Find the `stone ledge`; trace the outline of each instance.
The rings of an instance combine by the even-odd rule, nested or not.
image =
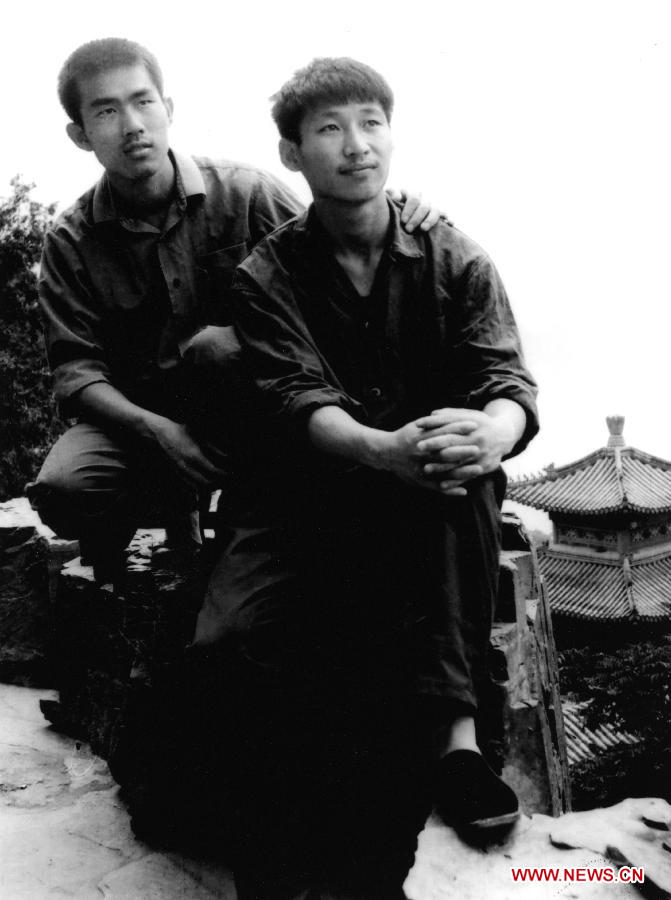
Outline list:
[[[408,900],[490,900],[519,900],[526,897],[535,900],[556,900],[561,897],[577,900],[607,900],[640,897],[639,889],[631,884],[588,881],[589,875],[584,873],[584,881],[564,881],[564,870],[578,869],[595,870],[602,867],[612,867],[615,871],[623,864],[645,868],[645,883],[640,886],[644,895],[662,900],[671,896],[671,805],[660,799],[630,799],[609,808],[569,814],[556,818],[539,815],[523,819],[503,844],[484,850],[464,844],[453,831],[434,818],[430,819],[420,835],[415,863],[404,886]],[[555,882],[513,882],[512,867],[556,869],[561,877]]]
[[[49,685],[53,677],[50,662],[52,627],[51,600],[55,595],[59,572],[64,561],[78,552],[77,542],[58,540],[31,508],[26,498],[19,498],[0,504],[0,681],[22,684]]]
[[[12,900],[56,900],[65,896],[86,900],[99,896],[127,900],[236,900],[232,876],[220,860],[155,851],[133,836],[127,814],[104,762],[93,755],[88,746],[58,734],[44,725],[38,711],[38,700],[45,692],[0,684],[0,770],[4,773],[0,793],[0,884],[2,896]],[[629,800],[610,808],[552,818],[541,815],[523,819],[504,843],[483,850],[463,843],[453,831],[431,817],[419,837],[416,858],[403,887],[408,900],[559,900],[633,900],[642,896],[635,887],[621,883],[512,883],[511,868],[555,867],[559,870],[626,864],[645,867],[646,897],[671,898],[671,807],[662,800]],[[310,900],[367,900],[316,890]],[[373,829],[369,840],[377,840]]]
[[[151,693],[154,676],[179,657],[191,637],[205,587],[207,568],[190,570],[162,549],[163,531],[139,531],[129,550],[125,582],[121,590],[95,583],[91,569],[75,559],[64,565],[54,608],[55,622],[54,662],[61,702],[44,705],[45,716],[61,729],[90,742],[95,751],[108,760],[124,725],[125,708]],[[562,812],[565,789],[562,784],[547,781],[559,778],[547,755],[559,756],[545,722],[554,714],[544,706],[546,698],[553,696],[552,678],[557,674],[538,662],[538,616],[529,617],[529,608],[537,609],[537,599],[520,594],[534,585],[531,554],[517,550],[504,555],[503,566],[511,577],[501,583],[506,604],[515,611],[509,621],[495,624],[492,639],[495,680],[483,701],[488,728],[480,737],[491,761],[510,776],[519,794],[524,812]],[[552,653],[547,641],[543,638],[544,652]]]

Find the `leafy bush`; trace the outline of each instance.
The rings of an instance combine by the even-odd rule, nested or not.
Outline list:
[[[22,494],[26,482],[34,477],[48,448],[63,429],[51,392],[37,298],[37,271],[44,235],[53,217],[55,207],[43,205],[29,197],[33,186],[24,183],[16,176],[11,182],[12,194],[6,198],[0,198],[0,500]]]
[[[564,651],[561,672],[562,691],[577,700],[591,700],[590,705],[585,712],[586,723],[592,730],[605,723],[638,736],[639,741],[636,745],[618,747],[602,753],[592,760],[576,765],[572,770],[574,807],[580,809],[608,805],[630,796],[659,796],[671,801],[671,637],[663,634],[658,640],[627,644],[619,648],[616,653],[596,652],[590,648]]]

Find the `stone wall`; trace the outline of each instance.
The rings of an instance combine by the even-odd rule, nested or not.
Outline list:
[[[528,813],[540,812],[558,815],[571,809],[569,771],[559,687],[558,668],[548,601],[541,582],[534,548],[527,543],[526,549],[504,549],[510,545],[520,548],[526,540],[518,520],[510,517],[505,526],[497,613],[491,640],[493,659],[492,670],[504,690],[504,741],[503,776],[519,795],[522,808]]]
[[[40,520],[24,497],[0,503],[0,681],[18,684],[49,685],[55,677],[51,656],[53,633],[52,603],[56,596],[59,574],[63,563],[79,553],[77,542],[59,540]]]
[[[44,714],[62,730],[91,743],[92,750],[108,760],[124,723],[125,711],[136,695],[152,691],[152,680],[176,658],[190,638],[205,585],[207,566],[189,567],[162,547],[164,535],[160,530],[139,531],[129,549],[125,583],[121,589],[95,583],[91,568],[80,564],[75,543],[57,541],[23,499],[0,505],[0,679],[16,683],[45,684],[59,689],[60,701],[45,701]],[[570,808],[568,770],[554,645],[547,603],[539,581],[536,560],[517,519],[506,516],[498,609],[492,636],[491,666],[495,684],[484,699],[487,727],[480,736],[489,758],[517,791],[525,812],[558,814]]]

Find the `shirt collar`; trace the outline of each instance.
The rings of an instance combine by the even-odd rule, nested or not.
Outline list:
[[[169,154],[176,172],[176,189],[178,206],[183,209],[191,197],[206,195],[206,189],[202,174],[192,157],[176,153],[171,150]],[[119,220],[120,216],[116,208],[108,176],[105,172],[95,186],[92,203],[92,215],[94,224]]]
[[[415,236],[416,232],[411,235],[404,230],[400,220],[401,208],[387,196],[387,200],[390,210],[390,222],[387,247],[391,256],[395,257],[399,255],[411,258],[422,258],[424,254],[419,244],[419,239]],[[326,237],[326,233],[316,215],[314,204],[311,204],[307,211],[300,216],[295,226],[295,230],[309,238],[316,236]]]

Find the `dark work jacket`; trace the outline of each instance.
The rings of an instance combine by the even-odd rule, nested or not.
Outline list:
[[[526,430],[511,455],[519,453],[538,430],[535,382],[526,367],[513,314],[500,277],[486,253],[470,239],[442,219],[431,231],[408,234],[401,227],[399,206],[389,201],[391,214],[388,239],[370,297],[361,298],[333,255],[328,238],[313,209],[278,229],[255,248],[235,272],[231,296],[235,327],[243,349],[243,360],[259,394],[261,407],[270,424],[267,439],[257,441],[257,471],[267,471],[265,491],[289,482],[309,490],[325,478],[324,465],[338,472],[339,465],[324,459],[307,443],[307,420],[316,407],[339,405],[360,422],[390,431],[441,406],[481,409],[494,398],[513,399],[526,410]]]
[[[177,367],[186,344],[205,325],[229,325],[228,292],[234,268],[260,239],[303,209],[296,197],[274,177],[245,164],[174,155],[175,193],[162,229],[124,215],[117,208],[107,175],[59,217],[46,236],[41,265],[39,291],[56,396],[67,415],[77,415],[77,393],[90,384],[107,381],[135,401],[144,404]]]

